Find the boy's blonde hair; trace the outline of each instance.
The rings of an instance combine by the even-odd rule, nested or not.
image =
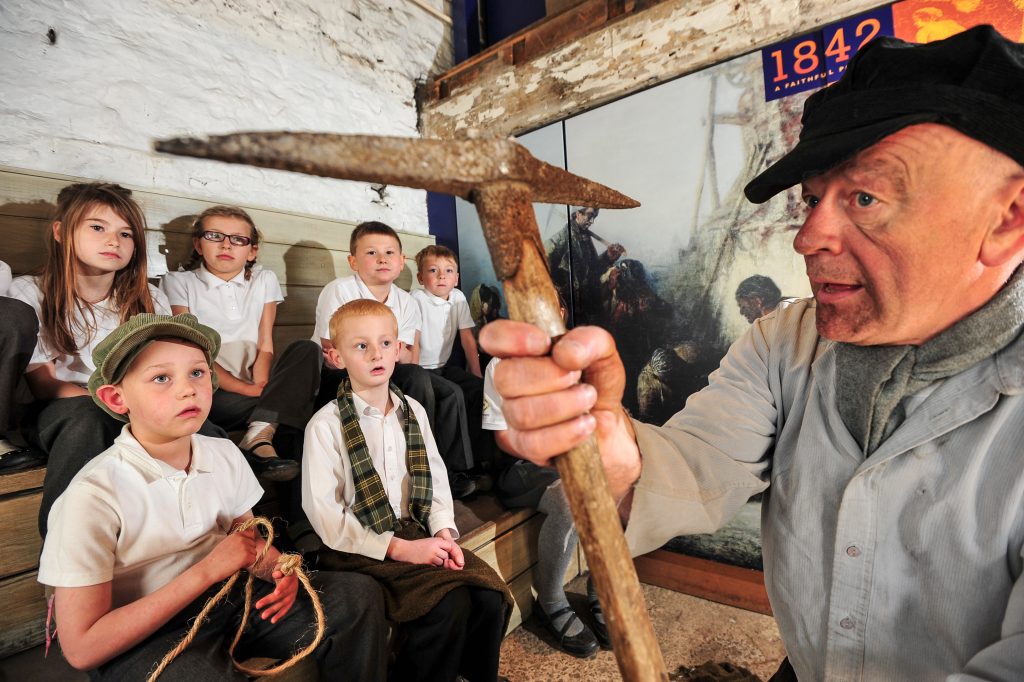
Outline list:
[[[332,344],[337,347],[339,339],[346,325],[351,323],[354,318],[372,316],[388,316],[393,321],[396,337],[398,333],[398,322],[393,312],[387,305],[372,299],[357,299],[344,304],[332,314],[329,323],[329,331]]]
[[[448,259],[455,263],[457,270],[459,265],[458,258],[453,250],[443,245],[428,245],[422,249],[416,254],[415,259],[418,271],[422,271],[424,262],[427,258],[442,259],[440,258]]]

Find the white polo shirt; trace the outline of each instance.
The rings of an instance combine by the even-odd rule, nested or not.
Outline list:
[[[322,338],[330,340],[329,320],[336,310],[349,301],[360,299],[377,299],[357,274],[335,279],[324,287],[319,296],[316,309],[316,322],[313,340],[319,344]],[[413,345],[415,341],[415,333],[422,328],[419,307],[407,292],[392,284],[385,304],[392,310],[398,320],[399,332],[398,338],[407,345]]]
[[[276,274],[258,265],[253,267],[251,279],[245,280],[244,270],[228,282],[218,277],[201,265],[198,269],[180,272],[168,272],[160,284],[171,305],[186,306],[202,323],[215,329],[221,336],[221,348],[216,361],[235,377],[247,382],[252,380],[252,367],[256,359],[260,320],[266,303],[280,303],[285,299]]]
[[[92,333],[79,333],[74,339],[79,351],[72,355],[63,355],[44,341],[43,334],[40,334],[26,373],[55,360],[56,379],[85,387],[95,367],[92,360],[92,353],[96,346],[120,324],[119,314],[110,299],[92,305],[92,313],[75,311],[77,324],[72,329],[90,329]],[[8,291],[8,296],[29,304],[35,311],[42,331],[42,293],[38,284],[38,278],[33,276],[21,276],[14,279]],[[159,289],[150,284],[149,289],[156,314],[170,314],[170,307],[166,297]]]
[[[462,291],[458,289],[452,289],[447,300],[434,295],[424,289],[417,289],[410,294],[419,306],[422,324],[421,328],[419,364],[425,368],[432,369],[444,366],[451,354],[455,338],[460,330],[475,327],[468,303]]]
[[[496,366],[500,362],[500,358],[492,358],[484,370],[482,429],[495,431],[508,429],[502,408],[503,400],[494,385],[494,375]]]
[[[350,459],[342,431],[338,403],[332,400],[315,414],[306,427],[302,463],[302,506],[311,525],[326,545],[339,551],[359,554],[382,561],[394,533],[389,531],[379,534],[363,526],[351,509],[355,501],[355,488]],[[403,424],[404,418],[397,397],[392,393],[392,403],[398,407],[385,415],[354,393],[353,402],[372,462],[397,518],[409,518],[410,486],[406,457],[406,445]],[[432,500],[428,523],[431,536],[445,528],[450,529],[454,538],[458,537],[446,467],[439,453],[424,409],[416,400],[407,397],[410,408],[415,415],[423,436],[431,475]]]
[[[12,273],[10,267],[4,262],[0,260],[0,296],[5,296],[12,281]]]
[[[48,517],[48,532],[40,559],[38,582],[55,587],[83,587],[112,581],[114,609],[154,592],[206,556],[229,532],[233,520],[250,511],[264,493],[236,445],[225,439],[192,435],[192,463],[188,474],[148,455],[126,425],[111,447],[90,461],[76,476],[54,504]]]

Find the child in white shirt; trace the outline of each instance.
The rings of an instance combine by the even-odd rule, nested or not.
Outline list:
[[[359,299],[343,305],[330,319],[330,360],[348,368],[335,400],[319,410],[307,424],[302,475],[303,507],[312,526],[325,544],[319,555],[320,569],[354,571],[374,577],[384,589],[387,617],[401,625],[400,645],[391,680],[455,680],[458,674],[469,680],[496,680],[501,639],[512,601],[503,580],[483,561],[457,546],[453,504],[442,462],[425,413],[417,401],[402,394],[390,380],[400,352],[397,321],[389,307],[378,301]]]
[[[279,424],[293,430],[295,444],[311,414],[319,380],[321,353],[318,344],[305,340],[294,341],[275,359],[273,330],[278,304],[285,299],[275,273],[255,265],[261,236],[248,212],[236,206],[214,206],[203,211],[193,222],[193,257],[186,272],[168,272],[161,284],[175,314],[190,312],[220,333],[224,343],[216,365],[221,388],[214,397],[210,420],[226,430],[247,429],[239,445],[256,474],[268,481],[288,481],[299,475],[298,452],[288,452],[289,458],[279,457],[273,443]]]
[[[0,260],[0,319],[4,320],[0,328],[0,474],[43,463],[40,455],[27,448],[16,445],[6,437],[16,429],[15,393],[21,378],[32,356],[38,333],[38,321],[33,309],[29,305],[6,296],[12,278],[10,266]]]

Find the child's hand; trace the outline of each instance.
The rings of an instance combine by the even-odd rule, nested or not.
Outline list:
[[[275,569],[272,575],[277,588],[270,594],[264,597],[255,603],[255,608],[259,610],[264,609],[261,614],[263,621],[268,619],[275,624],[286,616],[295,601],[298,588],[298,577],[293,573],[287,577],[279,570]]]
[[[198,565],[203,566],[210,584],[218,582],[227,578],[235,573],[240,569],[250,567],[256,560],[260,544],[255,537],[256,533],[253,528],[247,531],[232,533],[219,542],[214,548]]]
[[[449,529],[442,529],[435,534],[435,538],[441,539],[452,543],[448,551],[449,557],[442,566],[450,570],[462,570],[465,564],[464,555],[460,547],[454,540]]]
[[[451,560],[450,551],[455,542],[437,537],[410,541],[394,538],[389,546],[388,555],[392,560],[416,564],[425,564],[439,566],[444,566],[446,561]]]

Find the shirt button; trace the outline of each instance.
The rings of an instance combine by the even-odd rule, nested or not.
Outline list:
[[[861,553],[858,547],[854,545],[850,545],[846,550],[847,555],[854,558],[859,557]]]
[[[843,629],[850,630],[854,628],[855,622],[850,617],[845,617],[840,621],[840,625]]]

